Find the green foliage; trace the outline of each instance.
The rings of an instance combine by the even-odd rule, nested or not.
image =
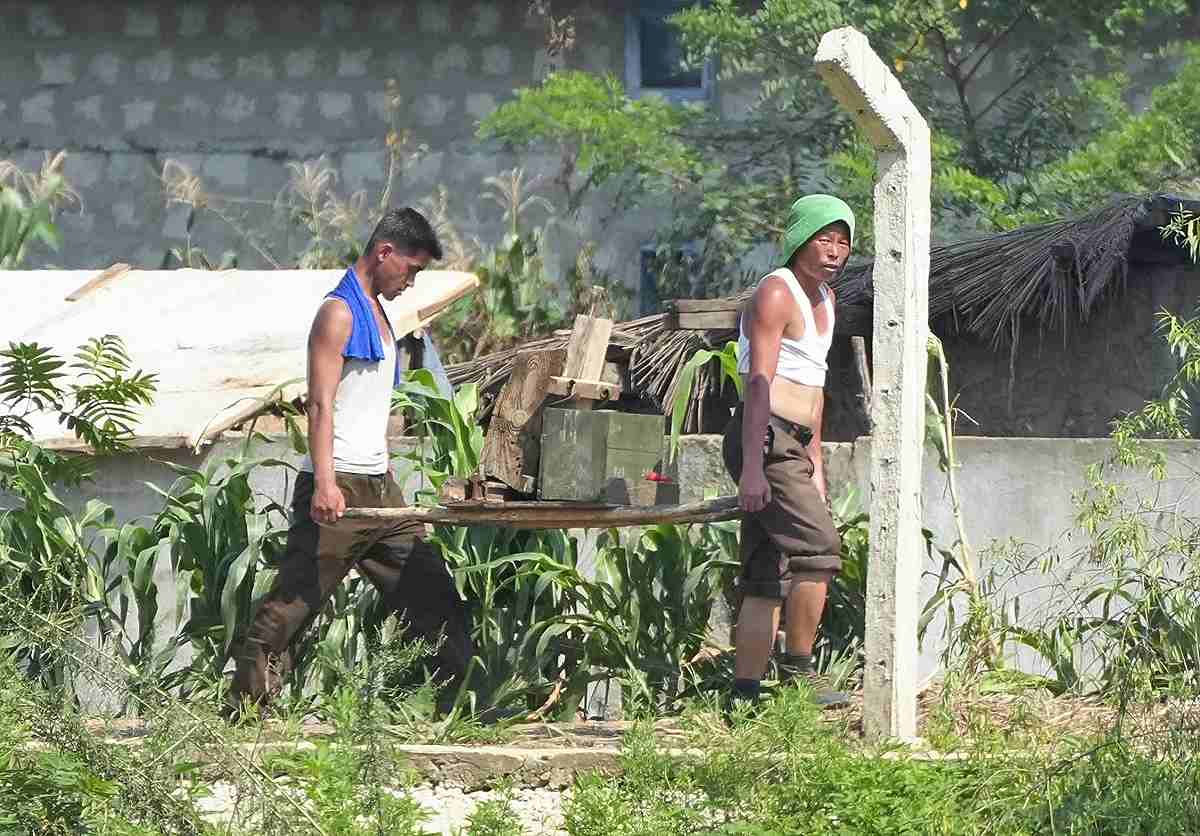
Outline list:
[[[1190,45],[1173,58],[1180,64],[1173,78],[1155,89],[1145,110],[1136,114],[1127,110],[1117,113],[1088,143],[1032,173],[1030,198],[1016,207],[1013,224],[1044,220],[1065,211],[1091,205],[1113,193],[1134,193],[1160,190],[1164,180],[1184,175],[1194,170],[1200,158],[1200,98],[1195,92],[1200,84],[1200,48]]]
[[[621,83],[611,75],[599,77],[583,72],[569,71],[552,74],[540,87],[519,89],[515,99],[503,104],[481,122],[477,135],[482,139],[496,139],[516,147],[548,147],[560,153],[562,166],[556,182],[562,190],[567,214],[575,215],[590,191],[629,174],[635,188],[646,188],[651,182],[671,186],[671,175],[680,176],[696,164],[694,157],[676,135],[687,117],[682,111],[654,99],[632,100],[626,97]]]
[[[737,369],[737,342],[728,342],[721,350],[700,349],[684,365],[680,372],[676,385],[671,411],[671,430],[669,446],[669,457],[674,460],[678,447],[680,434],[692,397],[695,376],[698,369],[711,362],[715,362],[719,366],[721,381],[730,380],[736,389],[740,399],[743,388],[743,381]]]
[[[523,836],[525,831],[511,802],[511,797],[505,796],[481,802],[472,810],[462,836]]]
[[[99,778],[77,759],[59,752],[43,752],[21,757],[12,751],[0,756],[0,798],[3,802],[0,818],[0,834],[76,834],[92,831],[91,825],[100,817],[100,812],[117,792],[113,783]]]
[[[421,439],[421,446],[403,458],[430,481],[431,489],[418,497],[433,502],[445,479],[449,477],[469,477],[476,472],[484,438],[483,430],[474,418],[479,405],[477,388],[474,384],[459,387],[451,398],[445,397],[439,390],[431,372],[425,368],[407,372],[401,386],[393,391],[392,411],[404,410],[410,414]]]
[[[908,756],[903,748],[890,752],[860,747],[821,719],[800,689],[784,688],[753,716],[734,716],[731,730],[703,709],[690,715],[689,757],[673,756],[654,734],[648,726],[636,726],[624,739],[621,776],[610,779],[596,775],[580,778],[564,808],[566,830],[574,836],[620,836],[651,833],[720,836],[802,833],[875,835],[1004,833],[1019,836],[1046,833],[1095,834],[1171,833],[1187,831],[1196,818],[1197,749],[1180,729],[1155,733],[1150,753],[1119,737],[1063,742],[1059,752],[1023,748],[967,750],[962,760],[927,760]]]
[[[631,292],[596,269],[594,261],[595,245],[589,241],[581,245],[571,266],[560,279],[548,274],[544,257],[546,236],[554,220],[554,204],[536,192],[538,180],[526,180],[523,169],[517,168],[487,179],[480,199],[499,205],[509,229],[498,244],[467,248],[446,214],[445,198],[433,202],[430,211],[451,261],[475,273],[480,278],[480,290],[448,307],[431,326],[443,362],[461,362],[538,338],[570,325],[577,312],[623,316]],[[553,216],[543,225],[525,229],[524,219],[532,209],[540,209]]]
[[[151,404],[157,376],[140,371],[130,372],[130,359],[119,337],[107,335],[89,340],[80,346],[71,363],[57,356],[49,348],[33,343],[9,343],[7,349],[0,349],[0,404],[7,412],[0,416],[0,452],[27,447],[34,430],[29,419],[37,413],[49,413],[99,454],[121,451],[132,434],[139,407]]]
[[[40,241],[56,250],[61,246],[61,237],[52,221],[52,208],[48,201],[38,200],[30,204],[14,189],[0,187],[0,269],[13,269],[24,260],[30,242]]]
[[[1173,214],[1171,220],[1161,231],[1164,239],[1172,241],[1186,250],[1194,263],[1200,264],[1200,216],[1181,207]]]
[[[166,688],[183,685],[186,691],[218,681],[252,616],[254,601],[267,592],[274,573],[268,568],[281,557],[287,532],[279,518],[286,519],[285,510],[272,502],[257,502],[249,480],[258,468],[289,467],[283,461],[233,457],[211,461],[201,470],[172,464],[179,478],[163,496],[164,506],[149,528],[129,522],[117,533],[104,557],[105,573],[116,576],[110,581],[110,597],[120,603],[112,623],[123,624],[129,603],[136,604],[141,624],[128,664],[152,662],[158,675],[171,663],[176,645],[190,645],[192,664],[157,682]],[[168,560],[178,593],[175,601],[161,603],[152,577],[157,561]],[[168,604],[176,611],[173,628],[166,636],[158,635],[154,620],[161,606]],[[127,568],[121,575],[113,571],[123,566]]]
[[[449,358],[471,359],[546,334],[564,325],[567,320],[567,307],[559,300],[559,288],[546,274],[543,258],[543,235],[540,229],[529,233],[506,236],[503,242],[485,253],[473,268],[481,283],[480,291],[455,304],[434,322],[434,330],[439,348]]]
[[[29,604],[44,617],[66,623],[79,623],[81,605],[98,594],[104,584],[93,559],[93,543],[111,523],[111,511],[103,503],[91,502],[78,516],[61,497],[60,490],[77,486],[90,476],[93,465],[89,458],[61,455],[44,449],[32,440],[34,416],[48,413],[101,454],[124,450],[134,428],[138,408],[150,403],[154,388],[154,376],[129,370],[129,358],[119,338],[108,336],[83,343],[71,364],[40,345],[11,343],[0,354],[0,403],[7,411],[0,419],[0,489],[9,499],[0,510],[0,593]],[[58,686],[71,687],[66,668],[31,636],[19,631],[0,631],[0,644],[16,654],[30,676]]]
[[[374,836],[380,832],[400,836],[417,836],[425,832],[422,824],[429,816],[420,804],[407,795],[396,796],[364,780],[362,774],[363,758],[351,749],[321,740],[314,749],[270,756],[266,765],[274,771],[286,773],[299,782],[306,799],[310,803],[321,832],[330,836]]]
[[[564,811],[568,831],[574,834],[809,833],[824,834],[979,833],[981,821],[961,800],[967,793],[969,770],[957,765],[881,759],[853,752],[822,724],[816,712],[797,688],[783,688],[756,717],[738,721],[732,732],[715,726],[711,719],[696,717],[692,744],[700,752],[696,758],[672,758],[659,748],[648,729],[638,729],[625,738],[622,776],[614,780],[591,779],[580,782]]]
[[[830,586],[815,649],[817,668],[828,673],[838,673],[832,669],[839,665],[850,665],[850,674],[856,674],[860,664],[859,656],[865,640],[866,590],[869,555],[869,515],[862,505],[861,498],[856,488],[850,487],[831,503],[831,512],[841,540],[842,568]],[[839,677],[848,683],[853,676]]]
[[[658,238],[670,252],[681,241],[701,242],[697,268],[703,294],[735,292],[745,280],[728,270],[756,244],[778,240],[785,205],[802,191],[817,188],[839,192],[861,211],[856,251],[868,255],[874,245],[871,214],[875,153],[820,80],[811,62],[822,34],[846,24],[863,31],[931,124],[933,144],[932,208],[938,234],[950,236],[1014,226],[1090,207],[1114,191],[1159,190],[1163,181],[1194,168],[1198,153],[1195,50],[1171,47],[1178,18],[1189,10],[1184,0],[1107,0],[1100,2],[909,0],[888,4],[826,0],[767,0],[759,5],[715,0],[673,14],[692,65],[715,59],[721,83],[750,105],[738,119],[727,119],[721,108],[676,107],[652,98],[631,101],[611,79],[561,72],[502,107],[482,125],[481,136],[496,136],[517,145],[559,148],[563,159],[559,181],[572,212],[586,200],[668,202],[673,214]],[[1128,106],[1135,82],[1121,73],[1129,53],[1152,51],[1178,69],[1171,80],[1159,86],[1142,114]],[[596,185],[620,183],[612,192],[596,192]]]

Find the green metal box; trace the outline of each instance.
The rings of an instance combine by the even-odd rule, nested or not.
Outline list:
[[[548,409],[544,409],[538,489],[539,499],[596,502],[618,505],[652,505],[676,502],[670,494],[678,488],[672,483],[653,481],[646,477],[652,472],[663,473],[664,447],[664,418],[659,415],[640,415],[607,410]]]

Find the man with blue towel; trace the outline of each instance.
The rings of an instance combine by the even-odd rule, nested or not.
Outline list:
[[[468,614],[440,553],[422,540],[422,524],[404,523],[367,532],[345,531],[333,526],[348,507],[403,507],[403,494],[391,474],[386,436],[393,389],[400,379],[396,339],[379,297],[390,301],[413,285],[416,274],[442,255],[441,243],[425,217],[412,208],[389,210],[378,223],[364,251],[319,308],[308,337],[308,438],[310,451],[296,480],[287,544],[274,585],[258,609],[238,657],[232,690],[233,701],[267,702],[276,693],[290,666],[290,644],[319,612],[353,565],[375,585],[387,606],[401,615],[408,637],[424,639],[437,648],[434,674],[444,685],[438,705],[444,710],[451,705],[473,655]]]

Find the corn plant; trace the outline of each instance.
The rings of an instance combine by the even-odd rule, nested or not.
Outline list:
[[[695,538],[688,526],[665,525],[622,531],[610,530],[600,537],[596,558],[596,576],[588,603],[604,622],[595,624],[589,647],[591,663],[621,676],[627,683],[633,703],[656,709],[682,693],[691,663],[704,647],[712,605],[739,566],[719,534],[725,526],[701,526]]]
[[[401,457],[429,480],[433,490],[422,494],[420,498],[432,502],[445,479],[452,476],[468,477],[475,473],[484,439],[483,431],[473,419],[479,404],[477,387],[472,384],[460,387],[453,397],[447,397],[438,389],[431,371],[424,369],[409,371],[402,385],[393,392],[392,411],[405,410],[412,414],[421,442],[419,450]]]
[[[281,460],[232,457],[210,462],[200,469],[171,465],[179,477],[169,491],[163,493],[164,507],[148,532],[134,531],[169,560],[176,587],[175,611],[179,642],[190,645],[194,658],[183,677],[188,688],[220,679],[252,616],[255,601],[267,591],[275,573],[270,567],[282,553],[286,538],[286,510],[273,501],[260,501],[251,487],[251,475],[257,468],[289,468]],[[135,580],[133,591],[143,590],[145,599],[157,594],[143,585],[139,587]]]
[[[562,615],[579,608],[580,593],[587,583],[579,571],[577,542],[561,531],[527,532],[488,526],[456,527],[438,526],[431,540],[441,548],[472,611],[476,657],[471,682],[479,707],[515,705],[555,717],[573,711],[591,678],[583,650],[587,632],[582,626],[561,622]]]
[[[473,608],[478,670],[473,681],[480,699],[491,705],[521,701],[527,708],[559,714],[572,712],[591,681],[612,676],[627,678],[641,701],[648,705],[680,691],[683,668],[701,649],[713,600],[736,565],[729,557],[728,531],[718,526],[703,526],[694,538],[685,527],[663,526],[625,533],[611,531],[601,534],[592,571],[580,563],[577,543],[562,531],[520,532],[485,526],[463,527],[437,526],[431,541],[438,545],[455,575],[460,590]],[[477,402],[473,387],[463,389],[450,400],[436,390],[428,372],[416,371],[396,398],[396,405],[412,409],[427,436],[425,455],[411,457],[436,486],[448,475],[467,476],[475,472],[483,437],[472,419]]]

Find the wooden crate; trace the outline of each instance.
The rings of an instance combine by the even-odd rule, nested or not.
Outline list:
[[[654,505],[678,501],[677,485],[646,479],[648,473],[664,471],[664,418],[658,415],[640,415],[607,410],[548,409],[544,409],[538,494],[540,499],[600,502],[617,505]]]

